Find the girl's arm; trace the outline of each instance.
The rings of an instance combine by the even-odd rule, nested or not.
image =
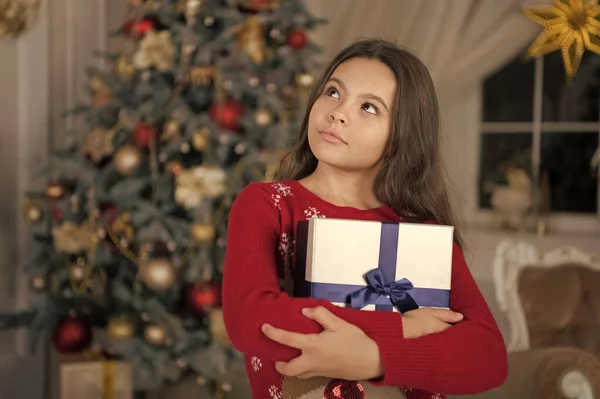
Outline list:
[[[261,326],[266,323],[285,330],[309,334],[322,332],[321,325],[301,315],[301,308],[324,306],[337,316],[360,328],[378,344],[385,371],[383,379],[374,383],[410,387],[435,392],[460,393],[475,393],[501,385],[506,375],[506,354],[503,341],[494,320],[467,267],[459,247],[454,247],[451,298],[451,309],[464,315],[463,321],[443,332],[415,339],[403,339],[402,316],[393,312],[364,311],[338,307],[327,301],[319,301],[309,298],[291,298],[278,287],[275,256],[280,225],[279,215],[267,192],[256,185],[250,185],[240,194],[231,211],[223,283],[223,303],[225,323],[232,343],[239,350],[247,354],[275,361],[289,361],[301,354],[298,350],[272,341],[262,333]]]

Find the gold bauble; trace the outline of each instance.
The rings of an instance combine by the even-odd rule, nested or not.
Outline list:
[[[140,150],[136,147],[132,145],[127,145],[120,148],[116,153],[114,157],[113,162],[116,170],[122,175],[127,176],[133,173],[133,172],[139,165],[142,159],[142,154]]]
[[[90,89],[94,92],[108,92],[111,90],[103,80],[102,78],[97,75],[95,75],[90,78],[89,85]]]
[[[215,236],[215,229],[213,225],[209,224],[204,224],[196,222],[191,224],[190,231],[191,236],[194,242],[202,244],[211,243]]]
[[[209,330],[213,339],[214,339],[223,345],[227,347],[231,346],[231,342],[227,333],[224,323],[223,317],[223,313],[221,309],[212,309],[209,315]]]
[[[29,283],[31,290],[35,292],[40,294],[45,292],[47,287],[47,279],[45,275],[41,272],[37,272],[31,276],[29,282]]]
[[[44,204],[41,200],[31,199],[27,199],[23,206],[23,215],[26,222],[30,223],[34,223],[39,222],[43,218],[44,214]]]
[[[192,137],[192,145],[195,150],[200,152],[206,150],[210,145],[210,130],[207,128],[201,128],[194,130]]]
[[[65,190],[63,186],[58,183],[54,182],[55,183],[49,183],[46,188],[45,192],[47,197],[53,200],[57,200],[61,199],[64,195],[65,194]]]
[[[124,56],[120,56],[117,62],[117,73],[120,78],[124,80],[131,80],[136,75],[137,71],[131,60]]]
[[[162,135],[161,136],[161,140],[164,141],[168,141],[178,139],[180,136],[180,126],[178,122],[174,120],[170,120],[165,123]]]
[[[308,73],[302,73],[296,76],[296,82],[298,86],[306,88],[311,86],[314,82],[314,77],[312,74]]]
[[[167,334],[165,328],[161,326],[157,325],[147,325],[144,330],[144,337],[146,341],[154,345],[161,346],[165,344],[167,339]]]
[[[72,264],[69,268],[69,276],[71,280],[76,282],[80,282],[84,279],[86,272],[85,266],[80,264]]]
[[[151,289],[157,291],[165,291],[173,287],[176,280],[176,271],[172,262],[166,258],[156,258],[150,260],[142,265],[139,272],[141,279],[146,286]]]
[[[256,124],[262,127],[269,126],[272,122],[272,115],[268,110],[264,109],[260,109],[255,112],[255,120]]]
[[[110,319],[108,323],[107,330],[108,338],[112,340],[122,340],[132,338],[135,334],[135,326],[132,320],[128,318],[124,317],[116,317]]]

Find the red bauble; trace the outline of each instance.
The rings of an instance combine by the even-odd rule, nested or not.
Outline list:
[[[222,128],[234,131],[239,130],[239,123],[240,117],[245,113],[241,103],[233,99],[229,99],[223,104],[214,104],[210,107],[209,112],[210,118]]]
[[[55,327],[52,338],[53,344],[57,351],[64,354],[69,353],[78,353],[88,348],[92,341],[92,329],[90,324],[82,318],[76,317],[66,317],[59,320],[59,321]]]
[[[302,49],[306,46],[307,42],[307,38],[305,33],[301,31],[297,30],[293,30],[289,32],[287,40],[288,45],[298,50]]]
[[[60,208],[55,208],[53,212],[53,217],[55,221],[61,221],[63,217],[63,210]]]
[[[145,18],[141,20],[130,20],[126,22],[123,29],[126,35],[134,37],[142,37],[150,31],[155,30],[156,26],[155,22],[149,18]]]
[[[136,146],[141,149],[145,149],[149,147],[150,141],[154,141],[156,137],[156,132],[153,126],[144,122],[140,122],[135,126],[134,131],[134,139]]]
[[[202,313],[207,313],[213,308],[221,306],[221,290],[219,285],[211,282],[205,283],[197,283],[189,285],[186,290],[186,301],[190,309],[195,312]]]

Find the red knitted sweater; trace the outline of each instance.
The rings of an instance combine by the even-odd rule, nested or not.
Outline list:
[[[385,377],[374,384],[406,387],[408,398],[444,398],[444,394],[472,394],[491,389],[502,384],[507,376],[507,357],[504,343],[495,321],[470,272],[459,247],[454,245],[450,304],[451,309],[465,315],[463,320],[445,331],[415,339],[403,339],[402,317],[396,312],[364,311],[334,306],[327,301],[308,298],[292,298],[284,292],[281,285],[286,267],[293,264],[295,228],[298,221],[313,217],[384,221],[401,221],[400,217],[388,206],[367,210],[337,206],[322,199],[293,179],[274,183],[253,183],[246,187],[235,201],[230,215],[223,285],[223,309],[226,328],[233,345],[245,355],[246,365],[254,399],[281,399],[281,375],[275,370],[274,361],[288,361],[300,355],[299,350],[271,341],[260,331],[264,322],[286,330],[304,333],[319,333],[323,327],[301,315],[301,309],[307,307],[324,306],[341,318],[359,327],[378,344],[385,370]]]

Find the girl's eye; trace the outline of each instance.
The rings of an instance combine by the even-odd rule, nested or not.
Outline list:
[[[332,87],[330,87],[325,90],[325,94],[331,97],[338,98],[339,98],[339,94],[336,88]]]
[[[372,104],[368,103],[366,103],[362,105],[362,109],[369,113],[374,114],[378,114],[379,112],[377,108],[377,107]]]

